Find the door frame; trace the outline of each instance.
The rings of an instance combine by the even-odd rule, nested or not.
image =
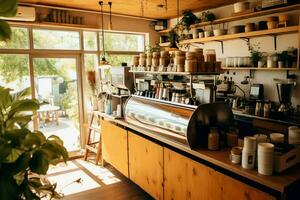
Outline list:
[[[75,59],[76,63],[77,82],[78,102],[79,119],[80,143],[80,147],[82,148],[77,151],[75,151],[69,152],[70,157],[78,156],[78,155],[82,153],[80,150],[84,148],[85,142],[85,137],[86,133],[85,126],[85,116],[86,116],[84,100],[84,92],[83,94],[85,84],[84,77],[83,62],[82,54],[78,53],[72,53],[68,52],[59,54],[60,53],[40,52],[34,52],[36,53],[29,54],[30,80],[30,82],[32,90],[32,98],[36,97],[35,91],[36,91],[35,85],[34,74],[34,69],[33,60],[36,58],[54,58],[61,59],[66,58]],[[33,119],[34,129],[37,130],[38,128],[38,124],[37,115],[35,112]]]

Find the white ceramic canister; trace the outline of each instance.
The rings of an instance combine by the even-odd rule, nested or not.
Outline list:
[[[258,150],[257,154],[258,158],[258,172],[263,175],[272,175],[274,167],[274,145],[270,143],[261,143],[259,144],[258,145]]]
[[[245,150],[246,149],[243,149],[242,154],[242,167],[246,169],[253,169],[255,164],[255,159],[256,151],[254,151],[250,152]]]
[[[256,152],[256,138],[252,136],[247,136],[245,137],[244,138],[244,146],[243,150],[245,150],[247,152]]]

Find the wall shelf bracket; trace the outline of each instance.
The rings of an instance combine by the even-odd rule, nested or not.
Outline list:
[[[277,35],[271,35],[273,36],[274,48],[275,52],[277,49]]]
[[[224,54],[224,45],[223,41],[217,40],[215,41],[218,42],[222,45],[221,46],[222,54]]]
[[[242,40],[243,40],[248,43],[249,41],[250,43],[250,38],[244,37],[239,38]]]

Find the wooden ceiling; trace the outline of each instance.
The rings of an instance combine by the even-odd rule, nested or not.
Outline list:
[[[177,8],[176,4],[177,0],[110,0],[112,4],[112,12],[116,14],[120,14],[134,16],[150,18],[157,19],[167,19],[176,17],[177,13]],[[98,3],[100,0],[18,0],[22,3],[30,3],[42,5],[55,6],[70,8],[82,9],[86,10],[99,11],[100,7]],[[237,0],[179,0],[180,14],[185,10],[189,9],[195,11],[199,11],[213,8],[234,3]],[[104,11],[108,12],[108,6],[104,6]],[[105,0],[104,3],[107,3],[109,0]]]

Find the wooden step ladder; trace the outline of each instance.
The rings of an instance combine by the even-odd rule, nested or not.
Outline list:
[[[90,121],[88,131],[88,136],[87,141],[85,146],[85,150],[84,159],[86,161],[90,152],[92,152],[96,154],[95,161],[95,163],[97,166],[100,159],[102,151],[101,146],[101,140],[100,121],[100,117],[98,111],[93,111]],[[96,133],[100,134],[99,135],[99,139],[97,141],[95,138]],[[94,120],[97,120],[96,123],[98,127],[93,126]]]

